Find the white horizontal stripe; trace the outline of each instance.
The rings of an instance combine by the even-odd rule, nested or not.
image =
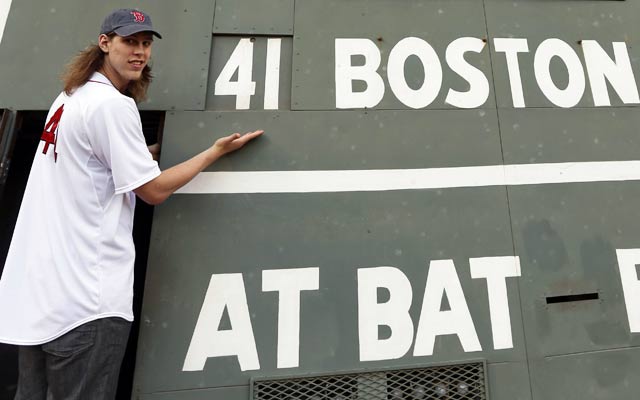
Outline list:
[[[176,193],[185,194],[246,193],[297,193],[383,191],[421,189],[442,189],[446,188],[565,183],[640,180],[640,161],[628,161],[582,162],[481,166],[417,169],[356,170],[314,171],[267,171],[245,172],[203,172]]]

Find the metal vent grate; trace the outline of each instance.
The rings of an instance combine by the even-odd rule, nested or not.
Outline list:
[[[273,380],[254,380],[252,388],[253,400],[423,400],[431,399],[446,400],[487,400],[484,362],[472,363],[414,369],[390,370],[386,371]]]

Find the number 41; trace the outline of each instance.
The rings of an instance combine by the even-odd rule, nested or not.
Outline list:
[[[250,104],[251,96],[255,94],[256,83],[252,81],[253,59],[253,41],[248,38],[243,38],[239,42],[222,70],[215,83],[214,95],[236,95],[236,109],[241,110],[245,110],[250,108]],[[278,110],[279,75],[281,44],[281,39],[278,38],[268,39],[267,47],[265,81],[264,110]],[[238,70],[237,81],[231,81],[233,74]]]

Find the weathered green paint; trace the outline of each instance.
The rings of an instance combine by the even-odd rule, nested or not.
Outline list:
[[[489,399],[531,400],[533,398],[531,393],[529,380],[528,365],[526,362],[508,362],[504,363],[488,364],[489,392]]]
[[[638,360],[638,352],[630,350],[639,345],[639,337],[630,333],[617,270],[615,248],[631,248],[637,245],[638,231],[636,221],[639,216],[636,207],[629,207],[629,200],[640,195],[636,182],[623,183],[571,184],[509,189],[512,220],[517,253],[521,255],[523,274],[520,287],[523,298],[523,314],[527,339],[527,346],[536,398],[599,398],[608,393],[607,398],[628,399],[635,386],[626,371],[634,370]],[[599,299],[571,304],[546,304],[545,297],[550,295],[588,293],[599,293]],[[614,362],[604,355],[615,349],[625,363]],[[620,379],[607,383],[601,380],[601,375],[606,376],[616,375]],[[559,371],[565,371],[562,376],[571,383],[557,384]],[[583,357],[562,355],[594,352]],[[576,388],[569,392],[568,386]]]
[[[567,162],[577,161],[633,160],[637,158],[637,148],[640,144],[637,128],[640,124],[640,115],[636,107],[607,108],[593,109],[578,109],[564,110],[556,108],[550,109],[499,109],[500,129],[506,164]]]
[[[218,34],[255,34],[288,36],[293,35],[293,26],[294,0],[263,0],[259,1],[251,0],[216,0],[216,6],[213,33]]]
[[[396,168],[454,167],[468,165],[486,165],[501,164],[502,158],[495,110],[473,110],[416,112],[412,111],[375,111],[306,112],[276,111],[246,112],[169,112],[166,118],[164,144],[171,151],[163,153],[161,166],[167,167],[209,144],[217,137],[226,132],[245,132],[259,128],[268,132],[248,149],[221,160],[215,166],[217,170],[232,171],[281,170],[366,169],[385,168],[392,164]]]
[[[565,399],[570,400],[607,398],[605,399],[630,399],[636,397],[638,387],[637,372],[640,367],[640,355],[637,347],[606,351],[564,355],[531,361],[532,369],[535,375],[532,380],[535,398],[555,400]]]
[[[193,389],[181,391],[161,393],[157,393],[148,395],[133,396],[134,399],[143,400],[217,400],[240,399],[245,399],[249,398],[249,390],[247,385],[242,387],[229,387],[221,388],[199,389]]]
[[[520,284],[528,354],[531,364],[531,377],[535,398],[550,399],[608,398],[617,399],[631,398],[637,387],[628,373],[637,369],[639,337],[629,332],[618,271],[615,249],[636,247],[639,233],[636,222],[640,216],[632,200],[640,194],[637,182],[613,183],[603,183],[530,186],[508,188],[516,254],[520,254],[523,274]],[[506,163],[583,161],[636,158],[638,113],[636,108],[617,108],[592,110],[580,109],[569,112],[557,109],[500,110],[501,128]],[[598,292],[599,300],[563,304],[546,304],[546,296]]]

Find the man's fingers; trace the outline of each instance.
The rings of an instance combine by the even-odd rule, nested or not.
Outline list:
[[[241,136],[239,133],[235,133],[228,136],[218,139],[217,143],[218,143],[223,146],[228,144],[239,138]]]
[[[255,130],[257,131],[249,132],[246,133],[240,138],[245,139],[251,139],[260,135],[265,131],[261,130]]]
[[[261,135],[265,131],[261,130],[257,130],[252,132],[248,132],[243,135],[236,133],[229,135],[229,136],[218,139],[215,143],[219,148],[226,152],[233,151],[245,145],[249,141]]]
[[[242,144],[244,144],[260,135],[265,132],[262,130],[257,130],[255,131],[246,133],[243,135],[234,140],[236,142]]]

